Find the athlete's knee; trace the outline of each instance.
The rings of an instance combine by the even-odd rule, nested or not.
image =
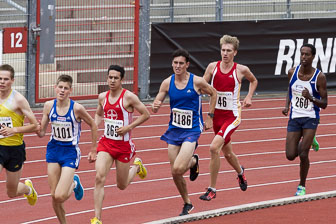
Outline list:
[[[102,173],[97,172],[96,175],[95,180],[95,184],[98,185],[103,185],[105,183],[106,177],[107,176],[100,174]]]
[[[229,152],[225,152],[224,154],[224,158],[225,156],[226,160],[231,160],[232,158],[236,158],[236,155],[231,151]]]
[[[286,152],[286,156],[287,160],[294,161],[292,160],[296,160],[295,159],[298,155],[296,153]]]
[[[125,190],[126,189],[128,185],[124,183],[117,183],[117,187],[121,190]]]
[[[13,198],[17,196],[17,190],[7,189],[7,194],[9,198]]]
[[[66,194],[56,193],[53,197],[54,201],[58,203],[62,203],[66,201],[68,197],[68,195]]]
[[[299,156],[301,161],[309,160],[308,159],[308,155],[309,155],[307,151],[303,151],[301,152],[300,152]]]
[[[173,166],[171,171],[173,176],[179,176],[184,174],[186,169],[186,168],[181,165],[177,165],[173,164],[175,165]]]
[[[215,145],[216,144],[211,144],[210,147],[210,152],[211,156],[219,156],[220,155],[220,151],[222,151],[219,149],[221,148]]]

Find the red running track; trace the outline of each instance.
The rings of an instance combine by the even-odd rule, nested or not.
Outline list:
[[[232,137],[234,151],[239,157],[241,164],[245,166],[249,186],[247,192],[242,192],[238,186],[235,173],[222,156],[221,168],[217,183],[217,198],[209,202],[202,201],[198,198],[209,184],[209,145],[214,135],[211,130],[204,132],[201,136],[197,152],[200,156],[200,174],[196,182],[190,182],[187,172],[186,177],[189,192],[194,208],[193,213],[261,201],[290,197],[294,195],[299,179],[299,159],[291,162],[286,160],[284,152],[287,120],[281,113],[284,103],[284,98],[261,98],[253,100],[253,106],[248,109],[243,109],[242,116],[243,120],[239,128]],[[162,107],[159,114],[152,115],[150,119],[132,132],[133,139],[137,149],[137,155],[142,159],[148,170],[148,175],[146,179],[142,180],[136,177],[131,185],[124,191],[119,190],[115,184],[115,168],[111,170],[106,183],[102,217],[103,223],[114,223],[131,224],[148,222],[177,216],[181,211],[183,204],[171,177],[167,154],[166,144],[159,139],[166,129],[169,118],[169,106]],[[5,170],[0,175],[0,218],[8,223],[58,223],[52,208],[46,174],[45,147],[49,139],[47,136],[41,139],[32,133],[24,137],[27,147],[27,160],[23,170],[22,181],[27,178],[31,178],[39,195],[38,203],[34,206],[29,206],[24,198],[9,199],[5,192]],[[336,178],[336,147],[332,140],[336,135],[335,126],[336,104],[336,96],[329,96],[329,107],[321,112],[321,123],[316,134],[321,145],[320,152],[311,151],[310,156],[311,166],[307,183],[307,194],[334,190]],[[85,189],[85,195],[82,201],[77,202],[73,196],[65,203],[68,223],[88,223],[94,215],[93,192],[95,175],[94,164],[88,164],[86,156],[89,150],[90,142],[90,133],[87,126],[83,124],[83,129],[80,146],[82,153],[82,158],[79,169],[76,173],[80,176]],[[261,214],[259,218],[265,223],[274,222],[273,218]],[[282,208],[264,209],[268,211],[275,209],[287,216],[286,205]],[[335,203],[335,199],[326,199],[316,204]],[[292,219],[286,223],[298,223],[292,215]],[[41,111],[36,111],[36,117],[41,118]],[[206,101],[202,110],[207,111]],[[88,109],[92,116],[95,109]],[[245,212],[244,216],[252,212]],[[299,206],[304,203],[292,206]]]

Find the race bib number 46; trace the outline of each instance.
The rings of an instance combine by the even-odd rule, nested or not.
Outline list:
[[[60,141],[72,141],[73,139],[72,123],[70,122],[60,122],[54,121],[56,122],[52,122],[52,134],[54,139]]]
[[[217,96],[216,109],[227,110],[232,110],[233,106],[233,97],[232,92],[223,92],[217,91]]]
[[[183,128],[190,129],[192,128],[193,112],[192,110],[186,110],[174,108],[172,110],[173,117],[172,124],[173,125],[177,127]]]
[[[121,140],[123,139],[122,136],[118,135],[117,133],[117,129],[123,127],[123,120],[118,120],[106,119],[105,117],[104,121],[105,127],[104,132],[104,136],[109,139],[116,140]]]
[[[11,117],[0,117],[0,124],[1,124],[0,128],[1,130],[2,126],[7,126],[5,127],[13,128],[13,125]],[[0,134],[0,138],[5,138],[5,136],[1,135]]]

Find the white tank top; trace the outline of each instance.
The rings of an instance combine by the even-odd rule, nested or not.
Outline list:
[[[290,119],[304,117],[319,118],[319,114],[320,108],[313,104],[314,103],[307,99],[302,96],[302,90],[306,87],[311,95],[319,100],[321,98],[317,90],[317,78],[320,73],[320,70],[316,69],[311,79],[307,81],[300,80],[298,76],[299,70],[301,65],[297,66],[293,75],[290,81],[290,90],[289,95],[291,104],[291,108]]]

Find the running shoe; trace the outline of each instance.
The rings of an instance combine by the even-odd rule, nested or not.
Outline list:
[[[316,138],[316,137],[315,135],[313,141],[312,146],[312,148],[316,153],[319,149],[319,144]]]
[[[241,167],[241,168],[243,172],[242,176],[241,174],[240,176],[239,173],[237,179],[240,187],[242,191],[246,191],[247,189],[247,182],[244,171],[245,170],[244,167]]]
[[[302,196],[306,194],[306,190],[304,186],[300,185],[299,185],[295,194],[295,196]]]
[[[24,194],[24,197],[28,198],[27,199],[29,204],[33,206],[37,202],[38,196],[37,192],[36,191],[33,186],[33,184],[31,180],[27,179],[26,181],[25,179],[25,185],[29,187],[31,189],[31,193],[28,195]]]
[[[199,198],[202,200],[209,201],[214,198],[216,198],[216,191],[214,191],[210,188],[208,188],[205,194],[201,195]]]
[[[190,214],[190,213],[193,209],[195,207],[191,204],[185,203],[182,210],[181,214],[178,216],[182,216]]]
[[[91,224],[102,224],[102,220],[101,222],[97,217],[93,217],[95,218],[91,219]]]
[[[84,190],[82,184],[81,184],[79,176],[76,174],[74,174],[74,180],[77,184],[76,187],[72,190],[74,191],[76,200],[81,200],[83,198],[84,194]]]
[[[135,165],[139,165],[139,171],[137,173],[141,179],[144,179],[147,175],[147,171],[145,167],[142,163],[142,160],[139,158],[135,158],[134,163]]]
[[[194,166],[190,168],[190,180],[192,181],[196,180],[199,174],[199,156],[196,154],[193,155],[193,156],[196,160],[196,162]]]

